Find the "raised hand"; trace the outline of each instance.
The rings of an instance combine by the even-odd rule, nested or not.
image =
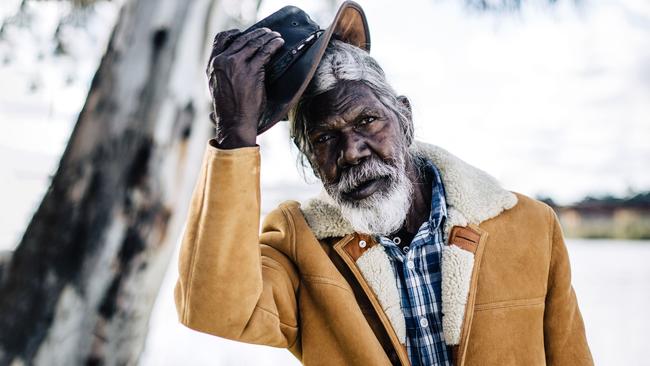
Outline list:
[[[266,105],[265,77],[264,66],[275,52],[285,43],[278,32],[274,32],[267,28],[259,28],[244,34],[235,29],[218,33],[215,38],[212,51],[206,71],[213,103],[216,127],[216,140],[219,148],[230,149],[249,146],[255,146],[258,124]]]

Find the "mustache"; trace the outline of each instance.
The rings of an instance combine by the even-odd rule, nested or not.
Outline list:
[[[335,192],[347,193],[352,191],[364,183],[375,179],[387,177],[389,178],[396,177],[399,173],[399,168],[396,161],[384,161],[377,157],[371,157],[360,164],[352,166],[343,171],[340,176],[338,181],[328,184]]]

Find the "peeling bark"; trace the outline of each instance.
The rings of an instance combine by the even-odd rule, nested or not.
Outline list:
[[[10,261],[0,259],[0,365],[34,364],[39,365],[136,365],[144,343],[151,309],[182,226],[205,144],[211,133],[204,69],[214,30],[236,26],[236,20],[221,11],[219,0],[131,0],[124,5],[104,56],[92,82],[88,96],[50,186]]]

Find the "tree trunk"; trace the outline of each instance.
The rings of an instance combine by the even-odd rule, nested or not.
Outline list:
[[[3,281],[4,276],[5,277],[6,268],[8,267],[7,265],[11,257],[11,252],[9,251],[0,251],[0,285]]]
[[[124,5],[58,169],[45,196],[17,248],[8,261],[0,261],[0,365],[77,365],[81,364],[136,365],[144,343],[151,309],[182,227],[204,147],[212,132],[207,116],[210,107],[204,70],[215,31],[237,26],[237,13],[223,11],[220,0],[131,0]],[[256,1],[247,4],[228,2],[230,8],[235,5],[254,10]]]

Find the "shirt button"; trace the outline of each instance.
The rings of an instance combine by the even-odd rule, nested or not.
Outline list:
[[[400,245],[401,241],[401,238],[397,237],[395,237],[394,236],[393,241],[396,245]]]
[[[406,247],[402,247],[404,248],[402,249],[404,253],[407,253],[409,251],[409,247],[408,246],[404,246]]]
[[[406,264],[408,269],[413,269],[415,266],[413,261],[412,260],[408,260]]]
[[[362,240],[360,240],[359,243],[359,247],[364,248],[365,248],[367,244],[366,241]]]
[[[420,323],[421,327],[426,328],[428,325],[428,321],[425,317],[421,317],[423,318],[420,318]]]

